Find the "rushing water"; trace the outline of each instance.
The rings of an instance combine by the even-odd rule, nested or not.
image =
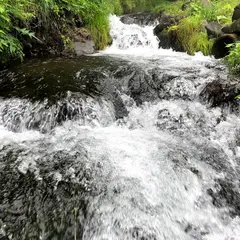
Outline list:
[[[200,54],[193,56],[168,50],[157,49],[158,43],[152,32],[152,27],[142,27],[122,24],[116,16],[111,18],[111,32],[113,39],[113,45],[104,51],[93,56],[71,59],[55,59],[44,61],[32,61],[0,73],[0,239],[37,239],[46,240],[50,239],[119,240],[205,239],[230,240],[240,239],[240,126],[239,111],[231,111],[227,105],[214,108],[207,102],[199,98],[206,84],[215,80],[228,80],[225,67],[211,57],[205,57]]]

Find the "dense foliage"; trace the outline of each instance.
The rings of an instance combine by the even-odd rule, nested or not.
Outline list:
[[[95,0],[20,0],[16,1],[12,0],[0,0],[0,47],[1,61],[3,62],[11,56],[23,58],[23,52],[21,40],[24,34],[30,38],[35,37],[35,31],[41,26],[48,30],[51,35],[50,26],[57,28],[60,33],[64,32],[64,18],[74,22],[76,17],[80,18],[84,25],[88,27],[92,33],[94,39],[98,48],[103,48],[106,44],[108,40],[108,16],[111,11],[114,11],[114,7],[109,5],[107,1]],[[58,28],[60,24],[62,28]],[[37,40],[41,41],[43,40],[39,39]]]

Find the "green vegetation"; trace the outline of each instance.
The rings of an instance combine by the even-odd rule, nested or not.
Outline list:
[[[217,21],[221,23],[230,23],[231,21],[232,14],[235,6],[239,4],[239,0],[230,0],[232,1],[224,0],[211,0],[209,6],[206,6],[202,3],[205,1],[201,0],[195,0],[188,4],[190,5],[186,5],[185,10],[182,10],[182,5],[189,1],[184,0],[180,0],[176,2],[165,1],[161,1],[153,10],[155,12],[164,11],[169,14],[174,16],[200,16],[202,20],[203,19],[210,21]]]
[[[75,20],[79,20],[87,28],[91,31],[94,40],[98,49],[103,49],[109,41],[109,29],[108,16],[110,12],[117,11],[116,0],[114,6],[107,1],[95,0],[20,0],[16,1],[12,0],[0,0],[0,50],[1,58],[0,62],[4,62],[11,57],[24,58],[22,40],[30,41],[30,38],[34,38],[40,42],[44,40],[36,38],[39,32],[48,32],[48,35],[56,33],[63,38],[64,44],[65,45],[69,39],[65,36],[68,32],[69,26],[74,25]]]
[[[230,49],[230,53],[226,58],[230,71],[235,74],[240,75],[240,42],[236,42],[238,43],[230,44],[228,46]]]
[[[184,49],[188,54],[192,55],[196,52],[202,51],[201,52],[205,55],[209,55],[211,52],[211,50],[213,42],[209,40],[206,31],[205,31],[203,22],[201,18],[195,16],[191,16],[186,18],[185,18],[180,21],[179,25],[177,25],[175,29],[178,40],[180,41]]]
[[[188,4],[183,9],[182,6],[188,1],[180,0],[176,2],[162,2],[157,6],[154,9],[155,12],[164,11],[170,15],[183,16],[183,19],[175,26],[170,27],[168,31],[175,31],[176,37],[180,41],[182,45],[184,50],[188,53],[192,55],[196,52],[201,51],[205,55],[211,54],[211,50],[213,42],[209,40],[206,31],[205,26],[207,22],[214,21],[218,22],[222,24],[226,24],[230,23],[234,8],[240,2],[237,0],[232,0],[231,2],[226,0],[214,0],[210,1],[196,0]]]
[[[204,5],[202,0],[197,0],[193,1],[182,10],[182,5],[188,1],[180,0],[176,2],[172,2],[165,0],[16,0],[0,0],[0,52],[1,56],[0,63],[6,62],[9,58],[17,58],[24,59],[24,54],[23,43],[34,41],[39,43],[43,43],[46,35],[59,35],[63,46],[66,48],[72,47],[70,29],[78,22],[90,31],[97,49],[102,49],[110,42],[108,14],[113,13],[119,15],[127,13],[152,10],[155,12],[164,11],[171,15],[176,15],[185,17],[175,26],[173,26],[168,30],[175,31],[177,37],[182,44],[185,51],[191,54],[201,50],[205,55],[209,55],[212,44],[212,40],[208,40],[205,28],[206,21],[217,21],[223,24],[231,22],[231,18],[234,8],[239,2],[239,0],[212,0],[208,6]],[[233,51],[238,51],[239,47],[235,50],[232,46],[232,56],[235,56]],[[53,37],[53,45],[55,39]]]

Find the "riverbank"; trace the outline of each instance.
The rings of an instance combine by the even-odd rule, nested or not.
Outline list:
[[[109,33],[109,15],[110,13],[119,15],[135,11],[149,10],[156,5],[155,0],[147,1],[142,1],[138,5],[136,0],[131,1],[127,0],[116,0],[112,1],[108,0],[103,1],[85,0],[61,0],[57,1],[51,0],[20,0],[13,4],[11,0],[3,0],[0,4],[0,55],[1,53],[0,65],[5,65],[17,59],[21,61],[25,58],[32,57],[38,57],[54,55],[73,55],[90,54],[97,50],[103,50],[111,41]]]
[[[9,63],[14,64],[26,58],[35,58],[49,56],[70,56],[90,54],[103,49],[112,42],[109,32],[109,21],[108,17],[110,13],[120,15],[124,13],[132,13],[142,11],[150,10],[159,22],[158,26],[154,29],[155,36],[156,34],[160,41],[159,47],[166,48],[171,48],[177,51],[186,52],[191,55],[200,51],[205,55],[213,55],[218,58],[230,55],[226,59],[229,66],[230,70],[237,74],[240,72],[239,68],[240,62],[240,53],[238,43],[239,33],[240,29],[230,25],[232,21],[238,22],[238,9],[234,11],[239,1],[235,0],[230,3],[226,1],[205,1],[201,0],[189,1],[184,0],[172,1],[165,0],[160,5],[154,0],[149,2],[143,1],[138,5],[136,0],[131,1],[127,0],[119,0],[99,2],[82,0],[62,1],[52,1],[20,0],[16,5],[12,5],[10,0],[5,0],[1,3],[0,32],[0,45],[1,61],[0,65],[5,66]],[[218,44],[213,45],[217,38],[223,37],[224,33],[228,37],[220,39]],[[231,47],[225,46],[230,43]]]
[[[0,43],[1,63],[5,64],[11,60],[18,59],[22,60],[29,57],[40,57],[50,55],[68,55],[75,54],[79,45],[83,44],[82,49],[86,49],[86,42],[89,46],[88,54],[92,52],[96,49],[102,49],[110,42],[109,33],[108,15],[110,10],[105,2],[97,1],[49,1],[43,0],[39,1],[33,0],[20,0],[14,5],[8,0],[3,0],[0,6],[1,13],[0,20]]]

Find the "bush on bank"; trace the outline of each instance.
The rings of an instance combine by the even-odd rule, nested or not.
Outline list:
[[[98,0],[17,0],[0,0],[0,47],[1,61],[2,63],[10,58],[18,58],[23,59],[24,55],[23,50],[23,43],[30,42],[30,39],[35,38],[36,41],[40,42],[44,42],[44,39],[36,38],[38,34],[44,38],[48,35],[57,35],[61,36],[63,45],[65,44],[70,40],[65,36],[70,27],[74,25],[80,25],[89,29],[96,44],[96,48],[101,49],[105,47],[109,40],[109,31],[108,16],[111,11],[114,11],[114,7],[106,1]]]

